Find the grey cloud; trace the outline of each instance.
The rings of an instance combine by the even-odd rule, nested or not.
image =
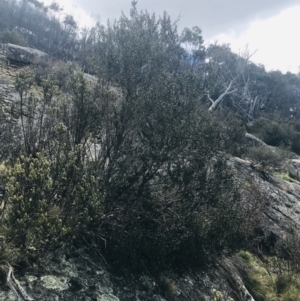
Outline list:
[[[179,28],[187,27],[198,26],[202,29],[204,38],[209,39],[218,34],[223,33],[235,32],[238,36],[243,31],[252,20],[263,19],[274,16],[282,10],[299,4],[299,0],[140,0],[138,3],[138,9],[146,9],[150,12],[154,12],[161,15],[165,9],[175,21],[180,15]],[[101,22],[105,22],[108,18],[112,20],[118,18],[123,10],[125,14],[128,14],[131,6],[131,0],[74,0],[74,3],[92,15],[100,17]]]

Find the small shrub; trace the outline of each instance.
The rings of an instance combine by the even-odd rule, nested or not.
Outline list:
[[[279,123],[276,121],[263,118],[259,118],[261,119],[256,120],[251,127],[248,127],[248,131],[256,136],[262,140],[269,145],[274,146],[281,146],[279,145],[289,146],[290,144],[290,134],[287,126],[283,123]]]
[[[299,122],[295,121],[291,121],[287,122],[284,120],[271,120],[264,118],[260,118],[254,122],[252,126],[247,128],[248,131],[258,137],[266,143],[273,146],[282,146],[285,148],[290,150],[295,153],[300,154],[300,126]]]
[[[290,270],[290,265],[293,263],[280,258],[276,256],[270,257],[265,257],[263,262],[248,252],[242,251],[238,253],[242,259],[246,258],[245,262],[247,263],[246,273],[244,273],[245,278],[244,279],[247,288],[254,298],[256,300],[293,301],[299,300],[300,288],[300,276],[298,272]]]
[[[15,44],[21,46],[28,46],[27,42],[21,34],[14,30],[6,30],[1,33],[0,34],[0,42],[3,43],[8,43]]]
[[[274,174],[283,180],[286,181],[293,183],[298,183],[298,181],[294,179],[290,176],[288,172],[284,172],[280,173],[276,173]]]
[[[42,153],[26,156],[22,155],[15,160],[7,160],[6,167],[2,174],[7,188],[5,196],[5,208],[4,217],[0,229],[6,240],[11,242],[13,247],[22,251],[23,259],[40,256],[47,252],[69,244],[84,232],[86,236],[96,220],[98,221],[101,215],[101,199],[95,191],[95,184],[93,177],[88,178],[85,173],[76,163],[78,156],[78,151],[66,153],[57,153],[55,157],[51,158]]]
[[[252,260],[252,256],[249,252],[241,250],[238,254],[239,256],[249,264],[250,264],[251,260]]]
[[[48,213],[55,201],[55,196],[51,198],[52,190],[52,180],[50,174],[50,163],[43,154],[38,154],[36,158],[22,156],[13,164],[7,162],[7,168],[4,174],[4,178],[7,186],[6,200],[8,209],[4,222],[5,236],[13,240],[15,245],[20,247],[25,252],[29,253],[45,247],[66,233],[66,229],[62,221],[61,216],[49,216]]]
[[[261,163],[263,168],[267,167],[280,168],[281,168],[285,160],[285,155],[283,151],[279,150],[274,150],[270,148],[264,147],[254,147],[247,149],[245,156],[257,162]]]
[[[224,148],[225,148],[227,152],[231,153],[232,155],[239,156],[244,151],[241,146],[242,145],[242,141],[244,138],[246,130],[243,122],[238,116],[231,113],[224,113],[224,114],[226,116],[220,117],[222,121],[224,124],[222,128],[223,128],[224,141]]]
[[[293,282],[293,278],[289,275],[285,274],[279,274],[276,278],[275,282],[275,286],[276,288],[277,294],[281,295],[281,294],[285,293],[292,283]]]
[[[215,289],[212,289],[211,294],[212,292],[213,297],[213,301],[222,301],[224,298],[223,294],[219,291]]]

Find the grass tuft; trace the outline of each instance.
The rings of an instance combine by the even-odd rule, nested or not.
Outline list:
[[[165,296],[169,296],[176,295],[178,290],[178,288],[174,280],[170,279],[166,277],[161,277],[160,282],[159,284],[160,288]]]
[[[249,291],[253,296],[256,301],[300,301],[300,274],[293,273],[289,273],[288,270],[282,269],[279,270],[275,268],[270,267],[270,269],[264,264],[256,257],[250,253],[245,251],[240,251],[237,256],[241,257],[247,265],[247,274],[245,282]],[[268,262],[273,262],[275,258],[268,258]],[[275,261],[279,260],[277,257]]]

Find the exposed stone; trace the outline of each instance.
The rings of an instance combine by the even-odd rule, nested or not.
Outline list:
[[[38,281],[38,277],[30,275],[26,275],[25,277],[27,281],[27,285],[31,288],[33,288],[34,284],[35,286]]]
[[[151,291],[149,292],[153,291],[156,285],[155,281],[149,277],[145,276],[141,276],[139,279],[140,284],[141,288],[142,289],[146,291]]]
[[[23,64],[28,64],[37,63],[40,61],[46,61],[48,58],[48,54],[39,50],[28,47],[25,47],[13,44],[5,44],[4,47],[6,54],[7,58],[11,61],[16,62]]]
[[[290,161],[288,165],[288,171],[291,176],[300,181],[300,159],[294,159],[290,160]]]
[[[257,146],[268,147],[268,145],[260,139],[253,135],[249,133],[246,133],[244,139],[244,143],[248,146],[255,147]]]
[[[104,294],[102,295],[101,295],[97,297],[97,301],[120,301],[119,298],[116,297],[116,296],[109,294]]]
[[[258,170],[251,164],[249,165],[247,161],[243,162],[241,159],[231,158],[230,161],[234,168],[238,173],[240,181],[246,183],[247,179],[249,179],[249,175],[252,174],[252,183],[257,191],[259,191],[262,201],[266,201],[263,211],[265,218],[263,224],[265,233],[272,233],[276,239],[285,239],[289,232],[291,225],[295,225],[300,226],[299,214],[300,210],[300,185],[297,183],[291,183],[273,175],[263,170]],[[245,190],[245,197],[247,197],[247,193]]]
[[[45,288],[54,290],[59,291],[63,291],[68,289],[69,287],[68,281],[69,282],[68,278],[64,277],[57,277],[49,275],[47,276],[42,276],[41,278],[42,284]]]

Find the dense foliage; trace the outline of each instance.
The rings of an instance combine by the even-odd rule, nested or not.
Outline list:
[[[64,60],[73,60],[78,51],[79,45],[77,27],[76,23],[72,16],[68,14],[60,21],[59,13],[61,10],[58,3],[54,2],[49,6],[45,6],[42,2],[35,0],[26,0],[22,1],[10,0],[0,0],[0,43],[10,43],[19,45],[32,47],[44,51],[49,54]]]
[[[156,272],[171,268],[194,267],[210,263],[225,252],[230,253],[244,246],[259,221],[258,204],[245,201],[240,195],[238,183],[226,164],[226,153],[240,154],[242,149],[238,146],[245,132],[245,125],[253,122],[252,131],[258,128],[264,140],[269,139],[274,145],[285,144],[298,152],[298,146],[279,131],[275,121],[257,118],[268,112],[279,115],[280,120],[289,116],[291,105],[296,113],[299,80],[296,75],[266,72],[263,67],[252,64],[247,56],[233,54],[227,46],[213,45],[205,50],[200,28],[185,29],[181,35],[167,13],[158,18],[146,12],[138,12],[135,0],[128,17],[124,14],[117,20],[104,26],[99,24],[78,38],[74,20],[68,16],[62,23],[50,11],[60,11],[57,5],[46,7],[36,0],[19,2],[0,0],[1,41],[37,47],[63,60],[74,60],[68,63],[49,61],[36,66],[22,69],[16,77],[14,86],[19,98],[9,107],[3,106],[1,113],[1,175],[7,188],[4,200],[0,230],[6,246],[18,251],[22,260],[40,257],[50,251],[84,242],[94,246],[113,267]],[[279,109],[279,92],[289,96]],[[278,81],[285,85],[286,92],[277,89]],[[270,82],[274,84],[273,95],[270,94]],[[297,122],[291,124],[297,134]]]
[[[285,122],[277,118],[275,118],[272,120],[265,118],[261,118],[254,121],[256,122],[247,129],[252,133],[261,139],[268,144],[274,146],[280,146],[290,150],[298,154],[300,153],[300,126],[299,121],[295,120],[289,120]]]

